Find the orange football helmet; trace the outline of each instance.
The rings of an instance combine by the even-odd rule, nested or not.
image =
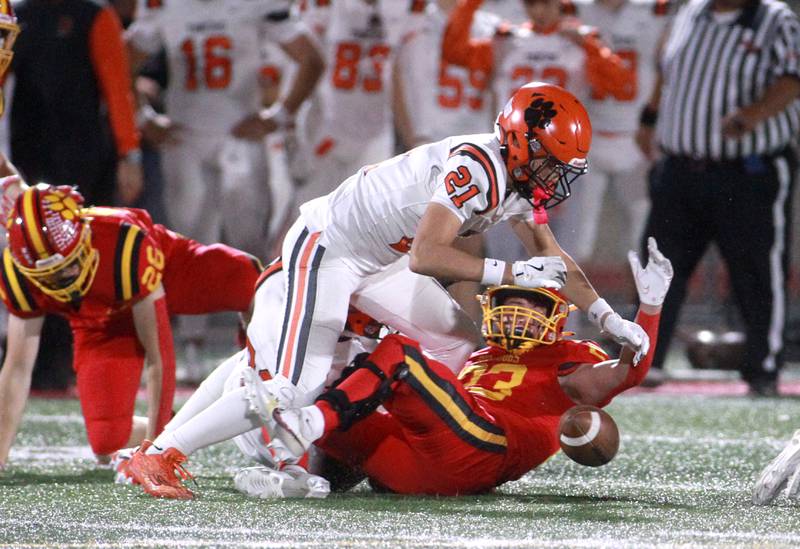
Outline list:
[[[20,31],[20,28],[14,15],[10,0],[0,0],[0,114],[2,114],[4,107],[4,99],[2,91],[2,86],[5,80],[6,73],[11,63],[13,56],[12,48]]]
[[[565,298],[555,291],[547,288],[531,288],[511,285],[489,287],[484,294],[479,297],[483,312],[482,333],[488,344],[512,352],[521,352],[538,345],[550,345],[562,339],[568,315],[571,307]],[[536,309],[520,305],[506,305],[506,301],[513,297],[520,297],[532,303]]]
[[[497,117],[496,126],[502,153],[512,185],[519,194],[536,206],[551,207],[566,199],[570,194],[570,186],[575,179],[586,172],[588,168],[587,156],[591,145],[591,125],[588,114],[578,99],[566,90],[556,85],[539,82],[531,82],[517,90]]]
[[[88,221],[82,218],[81,209],[84,199],[73,186],[56,186],[40,183],[23,191],[17,198],[7,220],[7,239],[12,260],[22,274],[47,295],[61,302],[76,303],[88,292],[97,271],[99,255],[91,245],[91,231]]]

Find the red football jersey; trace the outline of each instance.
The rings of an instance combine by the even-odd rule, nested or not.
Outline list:
[[[199,302],[208,301],[201,295],[190,296],[192,292],[178,286],[192,285],[191,276],[209,277],[211,273],[196,273],[190,270],[194,248],[217,251],[221,258],[216,262],[221,270],[231,267],[223,264],[226,257],[230,257],[236,270],[246,274],[242,291],[233,293],[244,293],[239,310],[245,310],[259,269],[256,261],[240,251],[225,247],[221,252],[214,247],[204,247],[153,222],[147,211],[138,209],[94,207],[82,211],[90,220],[92,235],[91,245],[99,253],[99,263],[95,279],[77,309],[49,297],[24,277],[14,264],[8,249],[4,250],[0,295],[11,313],[24,318],[38,317],[46,313],[60,314],[68,318],[73,328],[103,328],[111,325],[118,314],[129,311],[130,307],[151,293],[163,280],[167,296],[167,303],[170,313],[195,313]],[[198,306],[209,312],[220,309],[213,306]],[[244,262],[245,269],[237,268]],[[170,292],[170,285],[175,286],[174,291]]]
[[[559,450],[557,429],[560,416],[575,403],[563,392],[557,378],[579,364],[603,362],[609,357],[598,345],[590,341],[562,340],[550,346],[538,345],[533,352],[513,354],[495,347],[488,347],[473,354],[459,375],[461,382],[504,431],[507,441],[506,460],[497,484],[516,479],[545,461]]]

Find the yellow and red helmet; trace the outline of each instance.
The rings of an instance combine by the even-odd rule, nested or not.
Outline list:
[[[496,119],[496,127],[502,153],[512,185],[519,194],[537,206],[548,208],[560,203],[570,195],[570,186],[575,179],[586,172],[588,168],[587,156],[590,148],[592,131],[588,114],[578,99],[568,91],[556,85],[539,82],[532,82],[520,87],[508,101]]]
[[[13,56],[13,46],[20,31],[20,28],[15,17],[10,0],[0,0],[0,87],[4,84],[6,74],[10,66]],[[0,88],[0,114],[2,114],[4,107],[4,101],[2,91]]]
[[[561,294],[548,288],[530,288],[512,285],[492,286],[479,298],[483,312],[482,333],[489,345],[502,348],[510,352],[522,352],[538,345],[550,345],[562,339],[564,334],[564,329],[571,306]],[[513,297],[520,297],[531,303],[535,308],[527,307],[520,304],[506,305],[507,300]]]
[[[56,186],[40,183],[23,191],[17,198],[6,222],[7,230],[7,240],[12,259],[22,274],[47,295],[61,302],[74,303],[86,294],[91,286],[98,267],[99,255],[91,245],[91,230],[88,222],[80,214],[84,199],[73,186]]]

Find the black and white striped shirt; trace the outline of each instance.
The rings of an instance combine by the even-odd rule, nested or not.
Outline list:
[[[785,3],[777,0],[751,0],[732,22],[717,22],[711,11],[712,0],[690,0],[677,15],[662,54],[661,68],[664,79],[657,130],[658,142],[667,153],[716,160],[740,159],[749,155],[776,152],[787,146],[800,130],[800,100],[796,100],[780,113],[759,124],[753,131],[737,139],[722,138],[721,121],[725,116],[759,100],[769,86],[779,77],[788,75],[800,78],[800,20]]]

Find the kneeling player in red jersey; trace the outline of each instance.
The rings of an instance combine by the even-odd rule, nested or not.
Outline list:
[[[8,247],[4,251],[0,268],[0,295],[9,311],[8,346],[0,377],[0,470],[6,463],[26,402],[45,312],[67,316],[74,336],[74,367],[89,443],[101,462],[117,450],[157,436],[171,415],[175,383],[175,361],[169,314],[202,314],[220,311],[248,312],[261,266],[255,257],[225,245],[204,246],[153,223],[147,211],[124,208],[83,208],[83,197],[72,187],[41,184],[29,188],[23,185],[7,216]],[[134,417],[134,404],[144,365],[146,365],[147,417]]]
[[[276,409],[276,436],[299,455],[314,442],[333,458],[365,473],[374,483],[397,493],[452,495],[485,492],[505,482],[519,478],[557,452],[559,416],[576,404],[606,405],[618,394],[640,383],[648,371],[654,349],[661,306],[672,276],[672,266],[650,239],[648,265],[643,269],[633,251],[630,257],[641,305],[636,318],[654,345],[640,359],[625,349],[619,359],[609,360],[607,354],[591,341],[564,339],[563,332],[569,305],[555,291],[507,286],[490,288],[483,297],[483,332],[489,346],[473,354],[457,377],[446,367],[424,356],[415,342],[402,336],[389,336],[333,388],[323,393],[311,407]],[[380,403],[389,413],[375,411]]]

